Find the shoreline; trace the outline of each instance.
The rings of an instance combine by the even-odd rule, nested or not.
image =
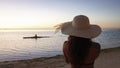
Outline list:
[[[56,56],[46,57],[34,58],[28,59],[16,60],[4,61],[0,61],[0,63],[3,62],[8,62],[21,61],[32,60],[36,59],[34,60],[39,59],[47,59],[57,57],[62,56],[63,58],[63,55],[54,55]],[[120,47],[117,47],[113,48],[101,49],[101,52],[114,51],[112,50],[120,49]]]
[[[70,66],[70,65],[65,63],[63,55],[55,55],[57,56],[49,57],[34,58],[32,59],[19,60],[7,61],[3,61],[1,62],[0,60],[0,68],[29,68],[27,67],[32,68],[69,68]],[[95,63],[95,68],[108,68],[106,67],[113,68],[118,68],[120,67],[119,63],[120,63],[119,59],[120,61],[120,47],[118,47],[114,48],[102,49],[101,52],[100,56],[98,57]]]

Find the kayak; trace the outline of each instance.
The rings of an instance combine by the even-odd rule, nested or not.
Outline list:
[[[33,36],[31,37],[22,37],[25,39],[32,39],[43,38],[49,38],[49,36]]]

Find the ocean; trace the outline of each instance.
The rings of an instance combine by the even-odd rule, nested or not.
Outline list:
[[[55,30],[0,30],[0,61],[5,61],[20,60],[36,58],[45,57],[49,57],[57,55],[61,55],[63,54],[62,51],[62,45],[65,40],[67,40],[67,35],[64,35],[60,33],[62,32],[55,33]],[[118,47],[120,47],[120,29],[103,29],[103,30],[100,36],[92,40],[96,42],[97,42],[101,44],[101,48],[104,49]],[[25,39],[22,37],[27,37],[34,36],[36,33],[39,36],[50,36],[49,38],[45,38],[31,39]]]

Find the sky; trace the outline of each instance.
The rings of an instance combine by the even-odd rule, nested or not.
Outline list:
[[[91,25],[92,24],[97,24],[101,26],[103,28],[120,28],[120,0],[0,0],[0,29],[11,28],[46,28],[53,28],[55,25],[69,21],[72,21],[75,16],[80,15],[85,15],[89,17]]]

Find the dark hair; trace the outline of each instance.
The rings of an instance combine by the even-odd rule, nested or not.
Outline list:
[[[71,56],[73,63],[78,63],[83,62],[89,50],[91,43],[91,39],[84,38],[80,37],[70,36],[71,38],[71,44],[69,48]]]

